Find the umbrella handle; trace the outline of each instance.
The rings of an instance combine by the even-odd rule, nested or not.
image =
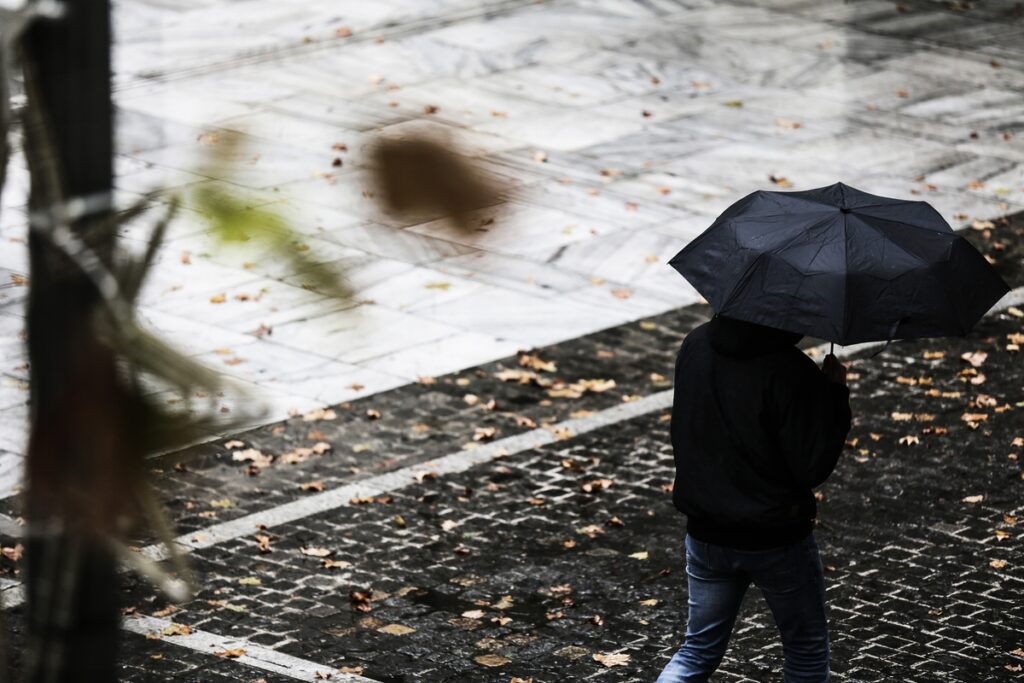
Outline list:
[[[830,354],[828,355],[833,355],[834,353],[834,342],[830,342]]]

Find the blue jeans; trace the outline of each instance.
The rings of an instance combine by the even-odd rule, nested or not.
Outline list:
[[[751,582],[760,589],[780,630],[784,656],[784,683],[823,683],[829,680],[829,645],[822,564],[814,537],[811,533],[803,540],[793,544],[761,551],[743,551],[698,541],[687,535],[685,539],[689,613],[685,641],[663,670],[656,683],[702,683],[708,680],[723,658],[743,596]]]

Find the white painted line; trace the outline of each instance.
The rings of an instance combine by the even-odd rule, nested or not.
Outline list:
[[[373,679],[349,673],[341,673],[335,668],[291,656],[244,640],[234,639],[195,629],[186,635],[160,636],[161,641],[213,656],[218,652],[242,649],[245,653],[230,659],[245,665],[301,681],[329,680],[335,683],[380,683]],[[122,626],[125,630],[142,635],[158,634],[175,622],[165,619],[142,615],[123,619]]]
[[[211,547],[227,541],[254,534],[258,524],[270,528],[348,505],[351,499],[377,496],[404,488],[416,482],[417,476],[432,473],[438,476],[459,473],[502,456],[514,454],[553,443],[561,438],[577,435],[672,406],[672,390],[666,390],[629,403],[621,404],[586,417],[571,419],[546,428],[540,428],[485,444],[470,450],[461,450],[425,463],[405,467],[393,471],[219,524],[212,525],[196,532],[180,536],[174,541],[184,552]],[[141,552],[155,560],[167,559],[170,555],[163,543],[144,547]]]

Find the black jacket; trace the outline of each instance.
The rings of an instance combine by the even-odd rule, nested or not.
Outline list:
[[[835,467],[850,428],[849,391],[845,386],[828,381],[813,361],[795,346],[801,336],[720,316],[688,333],[677,356],[671,430],[676,470],[673,494],[675,507],[687,515],[687,532],[698,540],[741,549],[764,549],[797,541],[812,530],[817,509],[812,489],[825,481]]]

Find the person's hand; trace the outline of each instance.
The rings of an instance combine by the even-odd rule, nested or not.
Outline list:
[[[821,369],[823,373],[829,381],[839,384],[846,385],[847,375],[847,369],[838,359],[835,355],[830,353],[824,358]]]

